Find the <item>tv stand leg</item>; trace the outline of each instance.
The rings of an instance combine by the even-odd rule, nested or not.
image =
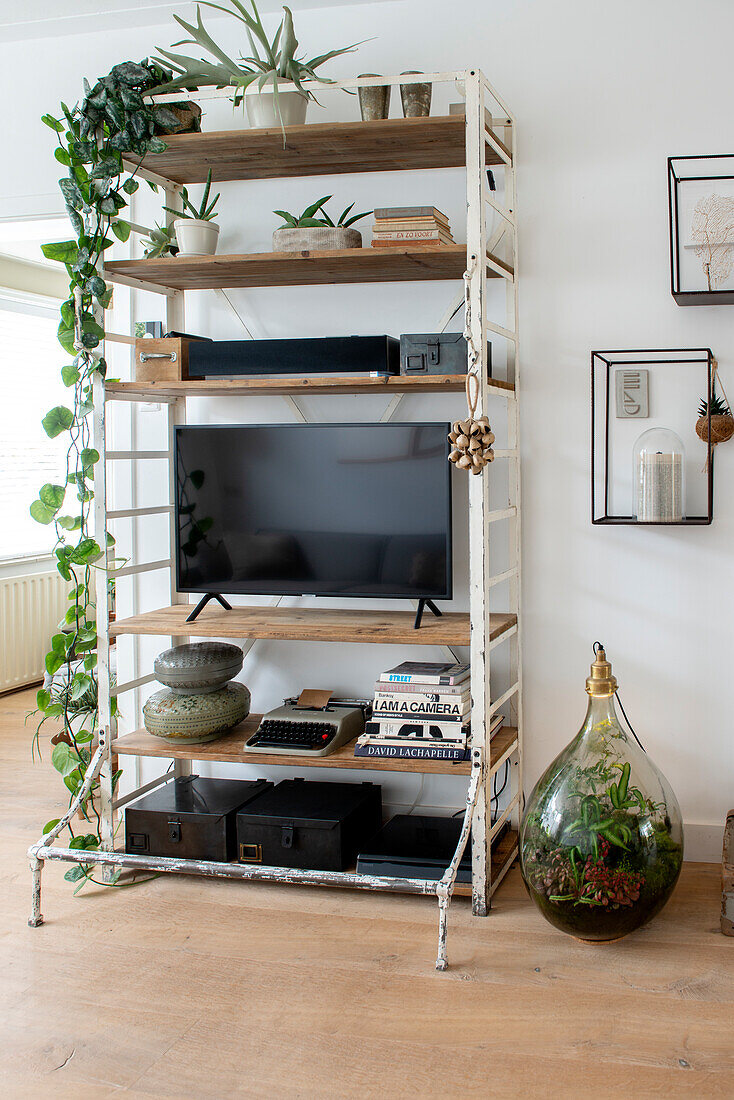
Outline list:
[[[218,593],[206,593],[191,613],[186,619],[186,623],[195,621],[200,613],[209,602],[213,600],[217,600],[225,610],[232,610],[232,607],[222,595]]]
[[[441,617],[442,613],[440,609],[435,604],[431,599],[420,598],[418,602],[414,624],[414,629],[419,629],[421,625],[423,613],[426,606],[436,617]]]

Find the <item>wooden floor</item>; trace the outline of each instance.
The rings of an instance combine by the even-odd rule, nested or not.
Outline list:
[[[125,890],[95,890],[73,899],[61,864],[47,865],[44,875],[43,928],[27,928],[31,884],[24,852],[62,803],[45,747],[43,765],[30,762],[31,726],[22,727],[32,692],[0,698],[0,816],[3,845],[0,891],[0,1080],[3,1098],[155,1097],[196,1098],[507,1097],[733,1097],[734,1093],[734,942],[718,933],[719,871],[715,866],[687,864],[671,904],[652,925],[619,943],[596,948],[581,945],[548,927],[530,905],[515,868],[499,892],[490,918],[472,919],[468,902],[458,898],[451,908],[448,973],[435,973],[436,909],[432,899],[167,877]]]

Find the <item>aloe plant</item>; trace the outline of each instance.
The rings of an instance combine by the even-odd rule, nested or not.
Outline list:
[[[330,227],[346,228],[372,213],[372,210],[349,216],[355,204],[353,203],[344,210],[336,223],[331,218],[324,208],[325,204],[331,200],[332,196],[325,196],[306,208],[301,215],[294,215],[284,210],[275,210],[274,213],[281,217],[286,224],[279,228]]]
[[[204,221],[210,221],[214,219],[215,215],[214,209],[220,197],[219,192],[209,204],[209,197],[212,179],[212,171],[210,167],[208,173],[202,198],[198,208],[191,202],[187,188],[183,186],[180,196],[183,209],[176,209],[164,205],[165,210],[180,219],[188,219]]]
[[[196,45],[206,51],[214,60],[200,59],[158,48],[167,65],[174,71],[173,79],[153,89],[155,93],[170,92],[180,89],[192,90],[203,86],[232,87],[236,89],[235,103],[239,103],[246,88],[256,81],[261,92],[271,83],[279,115],[278,96],[280,80],[292,82],[298,93],[308,99],[315,99],[312,92],[303,87],[303,80],[313,80],[326,84],[334,82],[317,74],[316,70],[329,60],[356,49],[360,42],[307,59],[295,57],[299,44],[295,35],[292,13],[288,6],[283,7],[284,15],[271,41],[267,35],[254,0],[249,0],[252,12],[239,0],[225,0],[225,5],[208,0],[203,0],[196,10],[196,26],[177,15],[173,17],[190,36],[172,45]],[[201,5],[232,16],[244,25],[251,54],[234,59],[219,46],[204,27],[201,15]]]

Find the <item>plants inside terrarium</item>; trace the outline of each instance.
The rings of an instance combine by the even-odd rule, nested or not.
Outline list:
[[[612,694],[595,696],[592,692],[587,719],[579,734],[553,762],[532,793],[522,829],[521,858],[523,876],[529,892],[544,916],[555,926],[584,940],[602,941],[620,938],[648,920],[664,906],[677,880],[682,861],[682,829],[677,802],[666,781],[640,747],[630,741],[615,717]]]

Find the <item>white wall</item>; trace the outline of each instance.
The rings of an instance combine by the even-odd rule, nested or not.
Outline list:
[[[732,152],[730,44],[734,37],[734,8],[724,0],[619,0],[614,6],[594,0],[463,0],[449,8],[433,0],[405,1],[298,13],[299,39],[316,50],[375,35],[355,56],[336,60],[331,73],[455,69],[479,65],[511,105],[518,118],[525,528],[524,581],[527,777],[529,784],[575,732],[584,714],[583,682],[595,637],[605,641],[637,732],[678,793],[688,828],[689,855],[718,859],[721,824],[734,796],[734,760],[730,733],[731,625],[734,614],[730,560],[734,522],[731,504],[734,448],[720,447],[716,459],[716,517],[713,527],[683,529],[593,528],[589,516],[589,355],[591,348],[711,346],[731,395],[734,390],[733,307],[679,308],[669,294],[665,160],[670,154]],[[49,133],[37,120],[61,98],[76,99],[83,74],[93,77],[126,56],[142,57],[154,44],[174,41],[175,30],[171,26],[0,46],[0,86],[6,103],[3,170],[0,176],[0,215],[42,207],[57,177]],[[415,287],[398,310],[396,298],[344,288],[256,292],[243,299],[263,334],[407,330],[414,322],[429,323],[443,300],[438,287]],[[263,643],[249,677],[258,709],[328,667],[344,687],[368,689],[372,673],[400,652],[355,647],[337,652]],[[405,187],[399,176],[326,180],[309,180],[275,185],[254,184],[223,201],[223,235],[244,246],[266,245],[272,207],[299,203],[333,188],[346,201],[386,198],[386,181]],[[379,407],[347,398],[314,410],[329,419],[371,417]],[[455,796],[434,779],[425,796],[434,805]],[[222,336],[238,331],[217,307]],[[435,193],[448,196],[443,173],[436,173]],[[410,193],[428,194],[427,173]],[[338,110],[356,118],[356,106],[346,100]],[[265,413],[280,418],[284,413],[272,402]]]

